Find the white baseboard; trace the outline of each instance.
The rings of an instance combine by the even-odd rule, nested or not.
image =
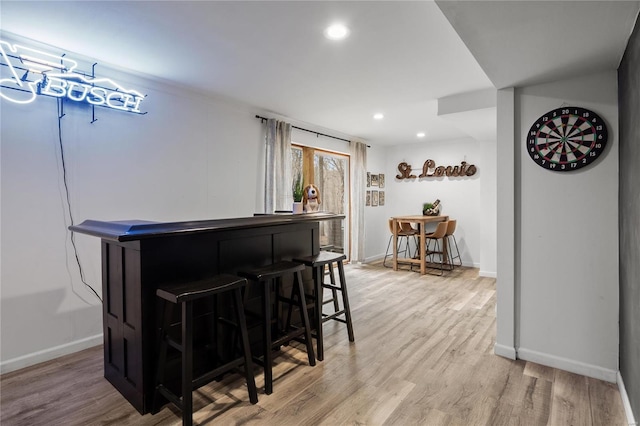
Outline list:
[[[66,355],[80,351],[87,348],[99,345],[103,343],[103,334],[92,336],[79,340],[58,346],[0,362],[0,374],[6,373],[47,361]]]
[[[515,360],[516,358],[516,352],[515,348],[508,346],[496,343],[495,345],[494,343],[494,353],[497,355],[510,359]]]
[[[634,416],[622,377],[619,371],[617,373],[617,382],[627,420],[629,426],[639,426]]]
[[[517,350],[517,357],[520,359],[537,363],[547,366],[598,379],[613,383],[617,382],[617,370],[609,369],[594,365],[566,358],[556,356],[527,349],[522,347]]]
[[[384,259],[385,255],[384,254],[380,254],[365,258],[365,260],[361,263],[370,263],[378,261]],[[495,271],[483,271],[479,271],[479,275],[485,277],[496,278],[497,275]],[[480,263],[463,261],[462,266],[475,268],[479,270],[481,266]],[[387,260],[387,262],[392,262],[391,256]]]
[[[377,255],[365,258],[364,262],[362,263],[370,263],[375,262],[384,258],[384,254],[380,255]]]

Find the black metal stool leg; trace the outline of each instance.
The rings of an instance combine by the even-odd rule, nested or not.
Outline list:
[[[285,333],[290,329],[293,311],[293,298],[294,290],[292,286],[292,292],[291,294],[288,302],[287,313],[286,321],[285,321],[283,329],[281,330],[284,334]]]
[[[255,381],[251,354],[245,315],[242,301],[242,297],[240,289],[236,289],[234,292],[235,307],[238,323],[238,327],[240,330],[243,354],[244,356],[244,368],[250,401],[253,405],[258,402],[257,391]]]
[[[340,310],[337,292],[336,288],[332,288],[332,295],[334,308],[334,312],[338,312]],[[332,262],[331,262],[327,264],[327,266],[329,271],[330,281],[333,286],[337,285],[336,284],[335,276]],[[323,271],[324,273],[324,266],[322,266]]]
[[[193,369],[193,314],[193,304],[190,302],[182,302],[182,348],[183,352],[182,357],[182,418],[184,426],[192,426],[193,399],[192,397]]]
[[[316,355],[318,360],[321,361],[324,359],[323,336],[323,331],[322,326],[323,322],[322,318],[323,300],[323,282],[324,266],[313,268],[314,275],[315,296],[314,305],[317,351]]]
[[[342,294],[343,302],[343,307],[345,312],[345,316],[347,327],[349,341],[354,342],[354,334],[351,315],[346,283],[344,271],[343,262],[339,260],[338,265],[339,275],[341,283]]]
[[[393,235],[391,235],[389,239],[388,244],[383,261],[383,266],[386,267],[390,267],[392,266],[387,266],[386,263],[387,257],[392,256],[392,254],[389,254],[389,249],[391,245],[391,242],[393,238]]]
[[[158,352],[159,356],[156,367],[155,388],[151,411],[154,415],[158,411],[160,395],[158,388],[163,385],[164,381],[166,358],[168,347],[168,341],[166,335],[171,323],[174,304],[169,302],[163,301],[163,313],[161,325],[161,329],[158,332]]]
[[[281,324],[281,302],[282,290],[283,286],[282,277],[278,277],[273,280],[274,284],[273,302],[274,308],[273,306],[272,320],[275,320],[275,329],[278,334],[285,329],[286,325]]]
[[[220,351],[217,344],[218,340],[218,298],[215,294],[212,297],[208,298],[209,308],[212,311],[211,320],[209,323],[209,337],[211,344],[211,349],[212,359],[216,365],[220,359]],[[218,378],[215,380],[220,380],[222,376]]]
[[[297,288],[300,311],[303,321],[303,326],[305,329],[305,340],[307,351],[309,363],[311,366],[315,366],[316,362],[315,361],[314,351],[312,342],[311,329],[308,314],[306,307],[306,303],[304,295],[304,291],[301,272],[296,270],[294,281],[294,288]]]
[[[272,361],[273,361],[271,344],[272,340],[271,325],[271,299],[270,295],[271,291],[271,285],[267,282],[263,286],[263,335],[264,341],[263,343],[264,357],[263,361],[264,365],[265,394],[271,394],[273,390]]]

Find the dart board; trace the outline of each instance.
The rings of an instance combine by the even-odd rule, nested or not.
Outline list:
[[[593,163],[602,153],[606,145],[608,134],[606,123],[599,115],[587,109],[576,107],[563,107],[548,112],[535,121],[528,133],[526,145],[529,154],[533,161],[543,168],[555,171],[570,171],[579,169]]]

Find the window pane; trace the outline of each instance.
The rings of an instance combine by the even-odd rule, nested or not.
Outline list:
[[[348,215],[349,199],[349,155],[327,152],[311,147],[292,144],[292,178],[294,182],[299,173],[303,178],[304,184],[314,183],[319,188],[321,201],[320,210],[345,215],[345,219],[320,222],[320,249],[329,250],[349,254],[349,219]]]
[[[345,197],[346,178],[348,170],[348,157],[322,152],[317,152],[314,156],[314,180],[319,189],[321,196],[321,210],[340,214],[344,214],[346,206]],[[338,252],[344,252],[345,249],[344,238],[343,220],[333,220],[335,221],[321,222],[320,231],[320,244],[321,248]]]
[[[303,149],[293,146],[292,147],[292,188],[299,175],[302,179],[303,173]]]

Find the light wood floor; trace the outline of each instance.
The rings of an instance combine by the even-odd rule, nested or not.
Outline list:
[[[422,276],[415,272],[390,270],[377,265],[348,265],[346,269],[357,342],[349,344],[344,324],[325,323],[325,360],[314,367],[307,366],[304,352],[289,346],[277,359],[273,395],[265,395],[259,388],[259,403],[251,406],[243,381],[237,375],[202,388],[195,393],[194,418],[199,424],[314,425],[614,425],[626,425],[625,415],[616,385],[527,362],[507,360],[493,354],[495,334],[495,279],[478,277],[476,269],[462,268],[444,277]],[[169,405],[156,415],[140,416],[102,376],[102,347],[97,347],[5,375],[0,378],[1,425],[180,425],[180,413]],[[257,374],[257,386],[263,386],[262,374]]]

